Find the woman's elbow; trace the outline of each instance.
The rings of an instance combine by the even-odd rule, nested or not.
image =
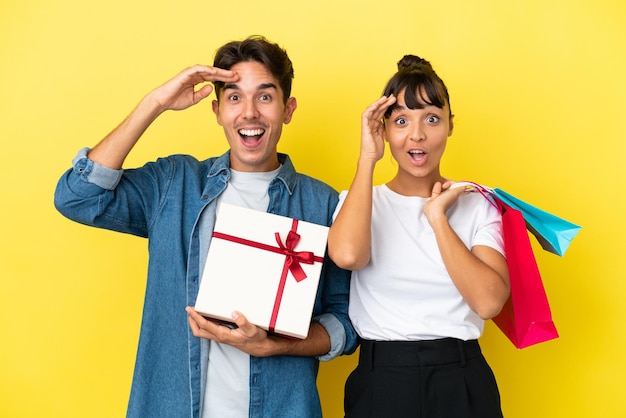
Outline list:
[[[365,266],[369,261],[369,254],[364,255],[354,251],[350,251],[345,249],[334,249],[333,247],[329,247],[329,256],[337,266],[346,270],[352,270],[350,271],[358,270]]]
[[[490,306],[482,306],[475,310],[476,314],[483,320],[489,320],[495,317],[499,314],[502,309],[503,305],[497,304],[499,305],[494,304]]]
[[[492,319],[498,315],[501,311],[507,301],[509,297],[509,293],[508,289],[504,290],[498,295],[488,299],[474,307],[474,311],[480,318],[484,320],[488,320]]]

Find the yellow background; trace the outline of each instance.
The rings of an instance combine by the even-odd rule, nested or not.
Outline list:
[[[537,248],[536,254],[561,338],[517,351],[490,321],[481,342],[499,381],[505,417],[621,417],[626,411],[624,384],[626,369],[625,201],[623,187],[626,174],[626,3],[622,0],[533,0],[509,2],[499,0],[363,1],[318,0],[309,2],[240,0],[235,2],[137,0],[82,1],[76,0],[5,0],[0,3],[0,257],[0,417],[119,417],[125,414],[141,315],[147,257],[145,240],[82,226],[64,219],[53,208],[53,189],[79,147],[93,145],[119,122],[145,93],[190,64],[211,63],[215,49],[225,42],[261,33],[286,47],[295,65],[294,95],[300,104],[280,143],[280,151],[290,153],[299,170],[325,180],[338,189],[348,188],[358,153],[360,112],[379,96],[398,59],[407,52],[429,58],[449,87],[456,125],[442,168],[446,176],[499,187],[584,227],[563,259]],[[206,100],[191,110],[163,115],[149,130],[127,161],[128,168],[173,152],[206,157],[222,153],[227,145]],[[343,381],[357,360],[353,355],[322,365],[319,383],[326,417],[342,416]],[[377,183],[389,179],[395,169],[386,155],[378,168]]]

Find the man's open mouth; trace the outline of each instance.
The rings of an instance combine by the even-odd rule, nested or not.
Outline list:
[[[266,131],[263,129],[240,129],[238,132],[241,138],[245,141],[256,141],[260,139]]]

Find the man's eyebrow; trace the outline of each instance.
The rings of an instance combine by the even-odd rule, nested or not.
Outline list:
[[[269,89],[274,88],[272,89],[277,89],[277,86],[273,83],[262,83],[264,84],[260,84],[257,88],[257,90],[262,90]],[[227,89],[240,90],[238,84],[234,83],[228,83],[230,84],[225,84],[223,88],[225,90]]]
[[[258,86],[258,90],[262,90],[269,89],[274,88],[272,89],[277,89],[277,86],[273,83],[265,83]]]

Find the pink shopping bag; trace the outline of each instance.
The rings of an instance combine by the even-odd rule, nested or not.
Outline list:
[[[553,339],[558,338],[558,333],[552,318],[550,307],[531,245],[523,215],[520,211],[512,208],[494,196],[494,199],[502,212],[503,231],[506,256],[509,271],[511,295],[499,315],[492,320],[519,350],[523,348]]]

